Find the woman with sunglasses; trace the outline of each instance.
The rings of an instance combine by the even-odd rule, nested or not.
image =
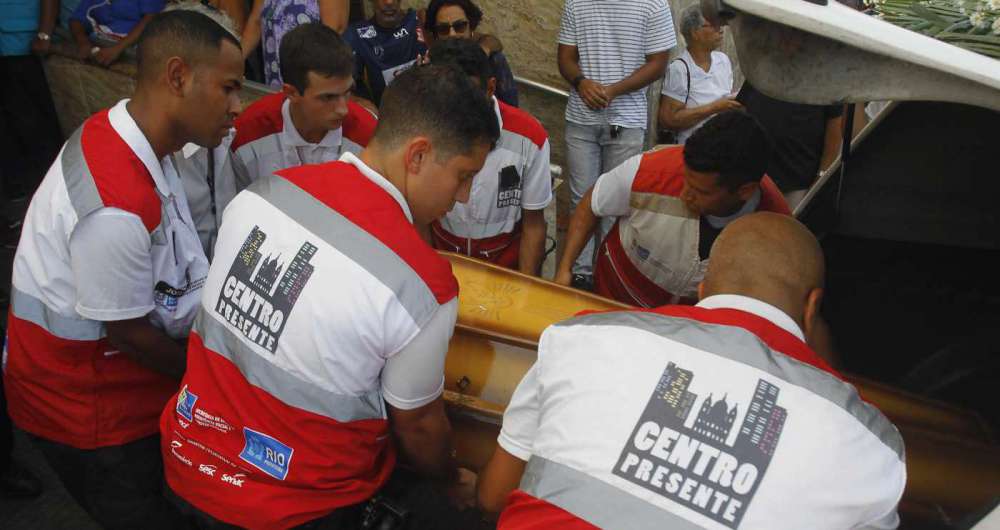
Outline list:
[[[518,94],[513,74],[506,58],[502,51],[502,43],[493,35],[477,34],[476,30],[483,17],[483,12],[471,0],[431,0],[426,10],[424,22],[425,30],[434,39],[462,38],[475,40],[487,54],[497,82],[495,96],[506,104],[518,107]]]

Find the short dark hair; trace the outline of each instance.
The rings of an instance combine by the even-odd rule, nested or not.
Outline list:
[[[494,76],[488,57],[479,45],[468,39],[447,39],[435,41],[430,50],[430,59],[433,64],[449,64],[456,67],[470,77],[474,77],[479,80],[481,88],[485,91],[490,78]]]
[[[684,162],[689,168],[700,172],[719,173],[718,184],[732,191],[747,183],[760,182],[767,169],[770,152],[770,143],[764,130],[754,117],[741,110],[734,110],[718,114],[711,118],[690,136],[684,146]]]
[[[238,39],[221,25],[204,14],[188,10],[174,10],[157,13],[145,27],[137,42],[137,78],[141,81],[155,75],[161,64],[170,57],[177,56],[192,65],[205,58],[208,52],[218,52],[225,40],[239,48],[240,44]]]
[[[431,0],[426,9],[424,26],[426,31],[431,34],[436,36],[434,29],[438,12],[444,7],[449,6],[458,6],[464,11],[469,23],[470,30],[475,31],[478,27],[483,17],[483,12],[474,3],[469,0]]]
[[[283,36],[279,48],[279,68],[283,82],[292,85],[302,94],[308,86],[308,73],[313,72],[324,77],[348,77],[353,75],[354,62],[352,49],[335,30],[319,22],[312,22],[299,25]]]
[[[385,91],[381,103],[379,120],[372,140],[391,149],[416,136],[427,136],[445,157],[469,153],[476,143],[487,143],[491,150],[500,136],[499,126],[492,103],[486,97],[484,91],[476,88],[466,74],[453,65],[431,65],[412,67],[399,75]]]

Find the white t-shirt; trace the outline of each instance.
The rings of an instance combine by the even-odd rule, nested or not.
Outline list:
[[[734,79],[731,61],[725,53],[714,50],[711,54],[711,65],[707,72],[697,65],[689,52],[686,51],[669,64],[663,85],[662,94],[676,101],[683,103],[687,101],[685,108],[692,108],[709,104],[717,100],[732,95]],[[706,119],[691,127],[677,132],[677,143],[683,144],[691,134],[709,118]],[[687,86],[688,82],[688,68],[690,72],[690,95]]]

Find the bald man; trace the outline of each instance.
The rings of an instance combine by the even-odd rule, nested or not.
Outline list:
[[[158,417],[185,369],[185,343],[209,266],[189,211],[182,184],[168,156],[189,142],[211,149],[227,135],[240,104],[238,94],[243,73],[242,55],[237,39],[205,15],[186,10],[155,15],[139,39],[137,84],[134,96],[88,118],[67,142],[30,203],[15,260],[8,333],[5,385],[11,419],[32,437],[75,500],[105,528],[179,528],[162,497],[162,462],[159,448]]]
[[[654,309],[585,314],[549,327],[541,337],[537,360],[518,386],[505,413],[496,453],[479,477],[478,496],[483,509],[501,514],[498,524],[500,530],[626,528],[778,530],[863,528],[882,529],[898,527],[896,507],[905,486],[904,447],[897,429],[806,344],[816,328],[824,274],[823,257],[816,239],[792,217],[758,212],[729,223],[714,244],[706,278],[699,288],[700,302],[695,306],[665,306]]]

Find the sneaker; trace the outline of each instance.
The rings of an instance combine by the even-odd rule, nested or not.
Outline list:
[[[11,499],[22,498],[33,498],[39,496],[42,492],[42,483],[35,475],[22,466],[15,462],[11,462],[9,469],[0,475],[0,497]]]
[[[588,291],[593,291],[593,280],[591,275],[579,274],[573,274],[571,281],[571,287],[581,290]]]

